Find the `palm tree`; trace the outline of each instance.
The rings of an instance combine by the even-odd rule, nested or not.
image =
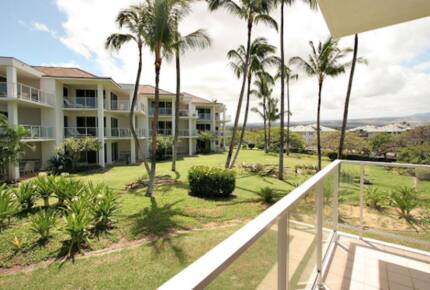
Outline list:
[[[175,120],[175,132],[173,142],[172,166],[171,170],[176,171],[177,148],[179,124],[179,114],[180,90],[180,55],[185,53],[188,50],[196,49],[198,48],[203,49],[211,45],[211,40],[205,30],[200,29],[188,34],[184,36],[181,35],[178,30],[178,23],[176,23],[176,31],[174,47],[175,54],[176,76],[176,93]]]
[[[287,142],[286,148],[286,152],[288,156],[289,154],[290,132],[290,118],[292,114],[291,110],[290,101],[290,91],[289,87],[291,79],[292,80],[297,80],[298,78],[298,74],[294,73],[293,72],[291,68],[285,65],[284,66],[284,72],[285,82],[287,90],[287,111],[286,109],[287,117],[287,125],[286,144]],[[281,73],[282,74],[280,67],[278,69],[278,73],[276,74],[275,79],[282,79]],[[280,148],[283,148],[284,146],[283,134],[281,132],[280,140]],[[281,160],[281,156],[280,159],[280,167],[279,169],[283,171],[283,149],[280,155],[282,154],[282,163]],[[282,113],[281,114],[281,131],[283,131],[283,118]],[[281,111],[284,112],[282,98],[281,99]],[[281,166],[281,162],[282,164],[282,169]],[[281,180],[283,176],[282,177],[280,176]]]
[[[291,59],[291,63],[299,65],[307,75],[316,77],[318,82],[318,95],[317,118],[317,140],[318,162],[318,170],[321,170],[321,159],[320,120],[321,98],[324,80],[329,76],[334,77],[344,73],[348,64],[339,62],[352,50],[350,49],[340,49],[338,46],[338,40],[334,40],[330,37],[323,43],[319,42],[317,49],[312,41],[308,42],[311,48],[311,53],[308,57],[308,61],[306,61],[300,57],[296,56]]]
[[[280,141],[279,162],[278,179],[283,180],[284,170],[284,118],[284,103],[285,89],[284,85],[285,79],[285,71],[280,69],[281,89],[281,97],[280,95],[281,102],[280,131]],[[281,15],[280,16],[280,67],[284,67],[285,63],[284,50],[284,5],[286,4],[291,6],[296,0],[274,0],[281,3],[280,11]],[[302,0],[307,3],[308,3],[311,9],[317,9],[317,4],[316,0]],[[289,135],[288,130],[286,135]],[[288,146],[287,151],[288,153]],[[289,139],[289,137],[286,138]]]
[[[270,74],[265,71],[259,71],[256,75],[257,79],[254,83],[255,89],[250,92],[258,98],[263,100],[258,105],[262,107],[262,111],[255,107],[250,110],[257,113],[262,117],[263,121],[264,139],[264,149],[265,153],[268,153],[268,149],[267,126],[267,99],[271,96],[272,90],[274,83],[274,79]]]
[[[357,58],[358,48],[358,34],[355,34],[354,41],[354,45],[353,56],[351,64],[350,74],[349,78],[348,85],[345,102],[344,107],[344,109],[342,125],[340,138],[338,154],[338,158],[341,159],[343,154],[343,150],[346,130],[348,116],[349,104],[352,87],[353,80],[354,76],[355,68],[356,63],[363,63],[367,64],[367,61],[361,57]]]
[[[247,86],[246,101],[243,124],[242,125],[241,133],[236,151],[230,164],[229,168],[233,167],[238,157],[243,141],[246,128],[249,110],[252,78],[254,74],[260,71],[264,71],[266,67],[276,63],[276,58],[272,55],[276,50],[275,46],[268,44],[266,38],[257,38],[253,40],[250,49],[250,54],[249,67],[247,81]],[[236,50],[230,50],[227,55],[230,60],[232,60],[230,64],[238,78],[243,74],[244,62],[246,55],[245,47],[242,45]]]
[[[172,0],[147,0],[145,6],[148,12],[144,21],[145,31],[145,41],[154,55],[155,81],[154,106],[154,114],[152,122],[151,165],[150,178],[147,189],[147,196],[152,196],[153,187],[155,178],[156,168],[157,134],[158,129],[159,107],[159,84],[162,61],[164,57],[172,55],[175,48],[176,24],[189,10],[189,6],[188,2]]]
[[[128,8],[120,11],[116,19],[116,22],[120,29],[127,29],[129,33],[115,33],[110,35],[105,42],[106,49],[113,49],[117,51],[126,43],[132,41],[137,45],[138,51],[138,67],[130,110],[129,119],[131,131],[136,144],[142,154],[144,165],[149,177],[150,174],[150,169],[145,156],[145,151],[141,148],[140,143],[135,130],[133,121],[134,117],[134,110],[137,100],[142,67],[142,50],[145,43],[144,40],[145,35],[144,22],[146,11],[145,7],[142,5],[137,6],[133,5]]]
[[[269,97],[267,100],[266,113],[268,125],[268,144],[271,144],[271,133],[272,123],[278,120],[279,120],[281,115],[278,107],[279,101],[279,99],[275,97]]]
[[[232,0],[207,0],[210,10],[213,11],[223,7],[230,13],[239,17],[247,22],[247,41],[245,58],[242,78],[242,82],[236,113],[232,134],[226,161],[225,167],[229,168],[231,161],[234,146],[236,139],[237,130],[239,121],[246,81],[248,75],[251,41],[251,37],[253,25],[262,22],[267,24],[277,29],[276,21],[269,15],[269,13],[273,6],[274,2],[270,0],[240,0],[239,4],[238,4]]]

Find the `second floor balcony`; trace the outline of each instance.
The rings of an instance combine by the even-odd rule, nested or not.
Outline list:
[[[96,109],[98,105],[97,98],[93,97],[64,97],[63,101],[64,107],[64,108],[81,109]]]
[[[106,128],[105,129],[105,137],[118,138],[127,138],[132,137],[132,133],[130,128],[111,128],[110,131]],[[138,137],[145,137],[145,130],[142,128],[135,128],[135,131]]]
[[[170,107],[160,107],[159,110],[159,115],[172,115],[172,108]],[[153,116],[155,112],[155,108],[153,107],[149,107],[149,115],[152,116]]]
[[[65,138],[76,137],[76,138],[83,137],[97,137],[98,135],[98,128],[96,127],[65,127],[64,130],[64,136]]]
[[[37,88],[27,85],[20,83],[0,82],[0,98],[13,97],[15,94],[18,99],[48,105],[53,105],[54,101],[54,95],[43,91]],[[9,86],[9,92],[7,91]]]
[[[128,100],[111,100],[110,107],[107,107],[107,103],[104,104],[104,108],[109,110],[116,111],[122,111],[129,112],[131,107],[131,102]],[[139,102],[136,102],[135,107],[135,112],[144,112],[144,107],[143,103]]]
[[[209,113],[198,113],[198,120],[211,120],[211,114]]]
[[[54,128],[52,127],[44,127],[37,125],[20,125],[26,129],[26,135],[22,138],[25,140],[46,139],[53,139],[54,137]]]

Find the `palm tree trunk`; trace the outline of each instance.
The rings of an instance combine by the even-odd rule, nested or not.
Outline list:
[[[342,159],[344,143],[346,131],[347,122],[348,116],[349,104],[352,87],[357,56],[358,46],[358,36],[359,35],[355,34],[354,43],[354,47],[352,63],[350,73],[346,97],[344,108],[343,120],[342,125],[340,139],[338,154],[338,159]]]
[[[263,96],[263,118],[264,136],[264,149],[265,153],[268,153],[268,146],[267,129],[267,122],[266,105],[266,96]]]
[[[280,109],[281,113],[280,118],[280,139],[279,158],[278,179],[283,181],[284,177],[284,81],[285,77],[284,64],[284,11],[284,1],[281,0],[281,5],[280,36],[281,70],[281,89],[280,104],[281,108]]]
[[[141,75],[142,65],[142,45],[138,45],[139,53],[139,59],[138,68],[135,85],[133,95],[132,101],[130,109],[129,119],[131,132],[136,145],[137,145],[138,149],[141,153],[146,171],[149,177],[150,175],[150,170],[145,154],[146,156],[145,151],[140,145],[140,143],[134,127],[134,109],[136,104],[139,88],[139,84]]]
[[[155,108],[152,126],[152,132],[151,137],[152,135],[151,154],[151,171],[150,178],[147,190],[147,196],[152,196],[155,178],[156,168],[156,162],[157,140],[158,127],[159,107],[159,80],[161,65],[161,59],[158,52],[156,56],[155,65],[155,91],[154,104]]]
[[[320,117],[321,101],[321,97],[323,81],[319,81],[318,98],[317,117],[317,147],[318,161],[317,170],[320,171],[322,166],[321,163],[321,139],[320,141],[321,138],[320,133],[321,135],[320,124]]]
[[[176,96],[175,117],[175,132],[173,142],[172,166],[171,170],[176,171],[177,148],[178,139],[179,121],[179,114],[180,92],[180,55],[179,48],[177,48],[175,53],[176,55]]]
[[[287,77],[287,82],[286,80],[287,86],[287,129],[286,144],[287,142],[286,151],[288,157],[289,153],[290,141],[290,101],[289,84],[289,77]]]
[[[246,55],[244,67],[242,84],[237,107],[234,125],[233,128],[230,144],[226,162],[225,164],[225,168],[229,168],[231,160],[233,154],[233,150],[237,132],[238,125],[241,109],[247,76],[248,74],[248,68],[249,64],[251,39],[252,25],[252,18],[249,18],[248,21],[247,45],[246,51]]]
[[[267,137],[268,141],[268,147],[270,146],[271,138],[271,128],[272,122],[269,117],[268,122],[268,135],[267,133],[268,139]]]
[[[249,110],[250,100],[250,91],[252,75],[251,73],[248,73],[247,92],[246,101],[246,105],[244,115],[244,119],[243,121],[241,133],[238,146],[236,150],[236,152],[232,161],[229,168],[233,167],[238,157],[243,141],[246,128]]]

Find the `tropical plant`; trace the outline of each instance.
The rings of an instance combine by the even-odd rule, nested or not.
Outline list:
[[[317,140],[318,162],[318,169],[321,170],[321,158],[322,154],[321,149],[321,140],[320,117],[322,92],[324,81],[327,77],[334,77],[344,73],[348,64],[346,63],[341,63],[342,59],[352,50],[348,48],[344,49],[338,48],[338,40],[334,40],[330,37],[323,42],[320,42],[317,48],[312,41],[308,42],[311,48],[311,53],[308,57],[307,61],[298,56],[291,58],[290,63],[299,65],[308,76],[315,76],[318,82],[318,95],[317,118]]]
[[[163,160],[167,158],[169,153],[171,153],[172,148],[173,144],[173,138],[169,136],[161,136],[157,138],[157,143],[156,160]]]
[[[287,118],[288,122],[287,127],[287,156],[289,153],[289,120],[290,116],[289,101],[289,80],[295,78],[291,74],[289,69],[285,66],[284,43],[284,5],[286,4],[291,6],[296,0],[275,0],[275,3],[280,3],[280,49],[279,76],[281,83],[280,108],[281,113],[280,120],[280,129],[281,137],[280,135],[281,144],[279,154],[278,179],[283,180],[284,176],[284,132],[285,124],[284,120],[285,106],[284,107],[285,99],[285,80],[287,84]],[[307,3],[308,3],[311,9],[317,9],[317,4],[316,0],[302,0]]]
[[[369,207],[379,210],[383,208],[389,200],[389,195],[382,191],[376,187],[368,187],[367,189],[366,187],[365,198],[366,202]]]
[[[273,90],[272,88],[274,84],[274,79],[269,73],[264,71],[257,72],[257,79],[254,83],[255,89],[253,89],[251,93],[257,97],[257,98],[263,100],[258,104],[261,108],[261,111],[258,107],[254,107],[250,110],[260,115],[263,120],[264,140],[265,140],[264,145],[264,149],[265,153],[268,153],[268,144],[269,146],[268,139],[267,124],[268,119],[267,112],[267,101],[271,96]]]
[[[93,137],[85,137],[83,138],[69,138],[65,139],[63,143],[56,149],[60,154],[67,153],[69,154],[72,160],[72,170],[76,170],[80,157],[82,152],[93,151],[99,151],[101,147],[101,144],[99,140]]]
[[[345,100],[343,117],[339,146],[338,155],[341,159],[342,158],[344,142],[345,139],[347,123],[349,107],[349,103],[351,94],[352,86],[354,75],[356,63],[367,63],[365,59],[361,58],[357,58],[358,48],[358,34],[355,34],[354,39],[354,45],[353,56],[351,64],[350,74],[348,84],[346,96]]]
[[[65,201],[69,203],[76,197],[78,197],[84,194],[86,189],[85,185],[80,181],[65,177],[61,176],[56,178],[53,184],[54,195],[58,200],[58,205],[63,206]]]
[[[260,71],[264,71],[266,67],[276,63],[276,58],[272,55],[275,51],[275,46],[268,44],[266,38],[257,38],[253,40],[250,48],[249,65],[247,80],[246,102],[244,116],[238,146],[231,162],[229,168],[233,167],[238,157],[242,145],[247,124],[249,110],[251,91],[251,85],[253,76]],[[230,50],[227,55],[231,61],[230,64],[236,76],[240,78],[243,73],[246,56],[246,48],[242,45],[236,50]]]
[[[30,210],[33,206],[37,196],[36,187],[36,186],[33,181],[29,181],[25,182],[21,182],[19,186],[14,192],[17,201],[20,205],[22,210],[26,211]]]
[[[51,229],[55,226],[57,219],[57,215],[55,211],[46,209],[39,212],[31,218],[31,231],[38,234],[40,236],[40,240],[43,241],[47,241],[51,235]]]
[[[0,230],[6,226],[7,224],[4,222],[7,220],[9,224],[10,219],[18,210],[16,202],[11,190],[6,184],[2,184],[4,185],[0,185]]]
[[[27,144],[29,143],[21,142],[22,138],[28,133],[24,127],[20,126],[13,127],[9,126],[8,122],[6,118],[3,114],[0,114],[0,180],[4,180],[8,178],[8,174],[7,170],[10,164],[15,163],[20,157],[24,151],[25,148],[33,148]]]
[[[417,207],[418,207],[419,203],[418,195],[414,188],[405,186],[391,192],[391,202],[397,209],[401,218],[403,218],[407,221],[413,221],[413,216],[411,212]]]
[[[372,151],[373,152],[379,155],[379,154],[383,154],[385,159],[386,158],[386,154],[391,150],[395,150],[396,145],[395,138],[391,135],[393,134],[385,133],[379,133],[369,138],[369,141]]]
[[[146,8],[144,5],[132,5],[130,7],[120,11],[115,21],[120,29],[127,29],[129,33],[115,33],[110,35],[105,42],[105,49],[112,49],[119,51],[124,44],[132,41],[137,45],[138,53],[138,65],[135,84],[134,86],[133,95],[129,116],[130,129],[134,140],[142,155],[144,166],[149,177],[150,173],[150,169],[146,158],[145,157],[145,152],[140,145],[140,141],[136,133],[134,121],[134,112],[138,96],[142,67],[142,51],[145,44],[145,37],[146,27],[145,27],[147,15]]]
[[[425,144],[421,145],[409,146],[401,149],[398,154],[398,160],[402,162],[418,164],[425,164],[430,165],[430,144]]]
[[[235,188],[235,172],[231,170],[211,167],[205,166],[193,166],[188,173],[188,177],[190,188],[190,194],[195,196],[215,198],[225,198],[231,195]]]
[[[257,193],[262,200],[264,202],[268,204],[272,204],[274,200],[275,191],[270,187],[266,186],[266,187],[261,188],[259,192]]]
[[[66,154],[60,150],[59,152],[58,152],[48,160],[48,170],[53,174],[59,174],[63,172],[66,172],[72,169],[72,158],[67,154]]]
[[[96,196],[93,203],[91,207],[94,221],[96,230],[104,230],[108,229],[112,227],[116,221],[115,216],[118,210],[118,204],[116,196],[112,190],[106,186],[103,186]]]
[[[201,141],[205,145],[200,148],[201,152],[202,153],[206,154],[211,152],[211,142],[215,141],[217,138],[216,134],[214,132],[210,131],[200,131],[198,136],[198,140]]]
[[[245,58],[243,71],[241,88],[238,101],[233,129],[225,166],[226,168],[230,167],[231,160],[233,153],[234,146],[236,142],[236,137],[245,88],[246,80],[248,76],[248,72],[250,63],[250,58],[251,38],[253,25],[262,22],[267,24],[277,29],[276,21],[269,15],[274,3],[273,1],[245,0],[240,0],[238,3],[232,0],[207,0],[210,10],[213,11],[221,8],[225,8],[230,13],[246,21],[247,25],[247,41]]]
[[[45,208],[49,207],[49,199],[53,193],[55,184],[54,184],[56,181],[54,176],[40,176],[35,179],[34,183],[35,185],[35,189],[39,196],[43,199]]]
[[[172,0],[148,0],[145,6],[146,12],[145,25],[145,42],[154,54],[155,82],[154,105],[154,113],[152,122],[151,165],[146,195],[152,196],[154,182],[155,178],[156,168],[157,135],[158,129],[159,107],[159,85],[162,62],[163,58],[171,55],[175,49],[176,23],[180,21],[189,10],[189,3],[186,1]]]
[[[17,253],[23,250],[24,249],[26,244],[25,243],[24,239],[21,239],[19,238],[15,235],[13,239],[7,241],[9,242],[9,243],[12,247],[15,253]]]
[[[75,251],[81,252],[84,244],[89,245],[90,228],[92,220],[92,217],[88,209],[83,209],[79,211],[69,210],[64,217],[64,222],[65,224],[64,229],[65,233],[69,235],[69,240],[67,241],[68,249],[68,255],[71,256],[75,253]]]
[[[176,31],[174,43],[175,64],[176,70],[176,94],[175,101],[176,105],[174,115],[175,113],[175,126],[173,142],[172,159],[172,165],[171,170],[176,171],[177,148],[178,144],[179,130],[179,105],[180,101],[181,81],[181,76],[180,55],[185,53],[187,51],[195,49],[203,49],[211,45],[211,40],[205,30],[199,29],[193,32],[186,35],[181,35],[178,29],[178,21],[176,21]]]

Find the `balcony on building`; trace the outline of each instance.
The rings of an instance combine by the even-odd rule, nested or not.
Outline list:
[[[160,101],[159,104],[159,115],[162,116],[171,116],[173,112],[172,106],[172,102],[168,101]],[[155,110],[155,106],[154,101],[150,101],[149,111],[149,115],[152,116],[154,115]]]
[[[85,88],[69,85],[63,87],[63,102],[64,108],[69,109],[97,109],[98,104],[97,97],[97,87],[89,88]]]

